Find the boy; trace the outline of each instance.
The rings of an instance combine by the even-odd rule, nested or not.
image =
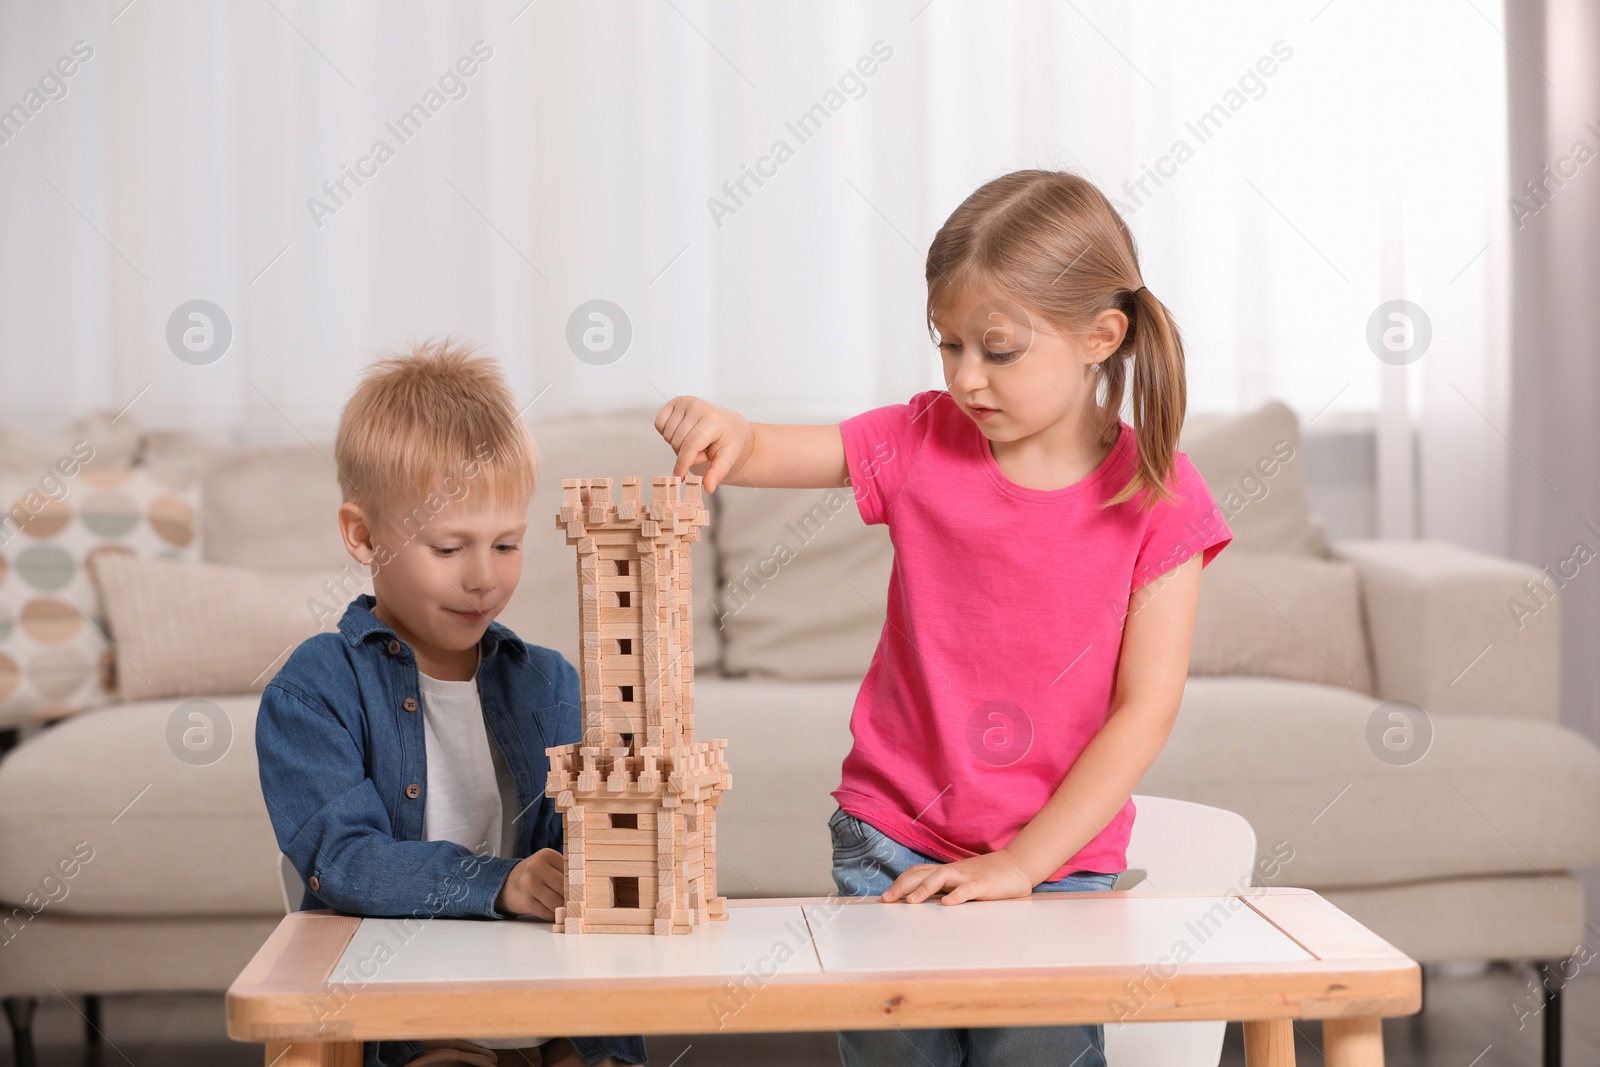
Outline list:
[[[525,643],[495,621],[519,582],[527,511],[537,478],[537,451],[498,368],[447,340],[371,366],[342,412],[334,454],[344,502],[337,515],[345,546],[357,562],[373,567],[373,594],[350,602],[335,633],[319,633],[299,645],[263,692],[256,730],[261,785],[279,845],[307,884],[300,908],[329,908],[361,916],[552,919],[563,898],[562,823],[543,791],[548,766],[545,748],[581,739],[578,673],[557,651]],[[455,1063],[573,1065],[647,1062],[642,1037],[550,1039],[499,1034],[447,1042],[368,1042],[364,1067]]]

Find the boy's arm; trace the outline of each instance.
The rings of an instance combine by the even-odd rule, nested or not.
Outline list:
[[[366,775],[362,751],[350,729],[329,709],[274,681],[263,693],[256,729],[259,772],[263,794],[281,851],[291,860],[316,897],[339,911],[368,916],[464,917],[502,918],[494,902],[516,859],[476,855],[462,845],[447,841],[398,841],[374,782]]]

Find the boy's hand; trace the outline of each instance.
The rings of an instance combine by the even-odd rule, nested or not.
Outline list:
[[[496,898],[495,905],[500,911],[518,915],[529,915],[545,921],[554,921],[556,909],[564,904],[564,855],[554,849],[544,848],[521,860],[511,871]]]
[[[676,477],[691,472],[691,468],[709,463],[709,468],[703,472],[703,488],[711,493],[740,460],[753,435],[749,422],[738,413],[693,396],[678,396],[668,402],[655,417],[654,425],[678,455],[673,472]]]
[[[1035,888],[1031,878],[1005,849],[980,855],[945,864],[920,864],[907,868],[881,896],[883,902],[892,902],[903,898],[908,903],[920,903],[942,889],[948,891],[941,901],[945,905],[955,905],[968,900],[1001,899],[1029,896]]]

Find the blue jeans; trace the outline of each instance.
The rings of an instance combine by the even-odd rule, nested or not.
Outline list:
[[[945,1029],[900,1029],[839,1032],[839,1046],[844,1067],[1043,1067],[1106,1067],[1103,1024],[1086,1025]],[[829,820],[833,849],[833,878],[841,896],[869,896],[882,894],[904,870],[914,865],[945,862],[910,849],[839,808]],[[1035,891],[1087,891],[1111,889],[1118,875],[1079,871],[1057,880],[1040,883]]]

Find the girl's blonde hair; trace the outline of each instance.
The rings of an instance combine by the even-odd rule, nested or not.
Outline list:
[[[1124,392],[1130,385],[1138,454],[1137,469],[1129,481],[1104,507],[1120,504],[1149,488],[1142,502],[1147,508],[1173,495],[1167,486],[1186,409],[1184,354],[1180,332],[1166,307],[1143,285],[1135,243],[1123,219],[1094,184],[1070,172],[1033,169],[1008,173],[977,188],[948,218],[930,245],[926,266],[928,328],[935,335],[934,314],[956,291],[969,285],[1014,299],[1066,334],[1082,332],[1101,311],[1114,307],[1128,316],[1129,328],[1118,351],[1101,364],[1093,419],[1104,447],[1113,444],[1118,436]]]
[[[538,473],[538,452],[502,372],[493,360],[476,357],[471,347],[447,338],[425,341],[369,365],[342,412],[335,442],[335,461],[344,501],[361,506],[373,526],[392,526],[409,541],[441,506],[417,507],[417,502],[440,486],[450,500],[475,497],[479,505],[526,502],[535,491]]]

